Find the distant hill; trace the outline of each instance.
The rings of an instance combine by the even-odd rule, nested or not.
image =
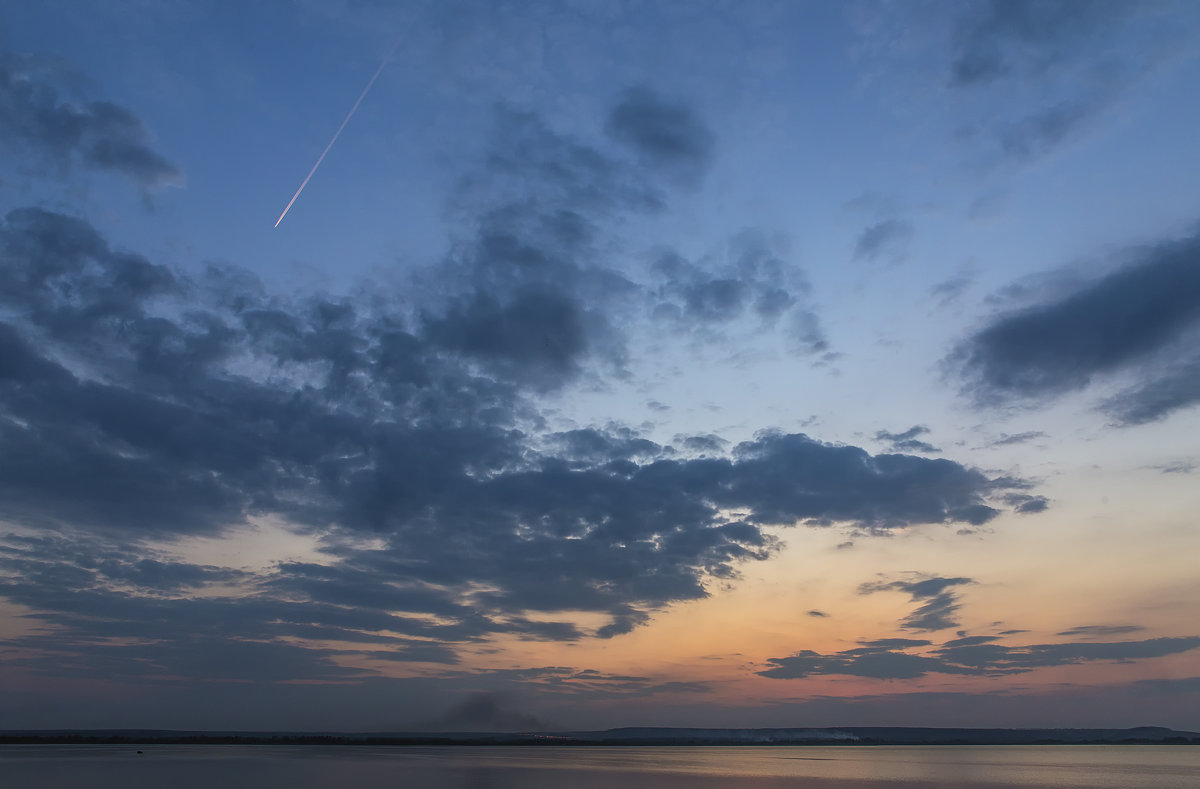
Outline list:
[[[633,727],[596,731],[503,733],[485,732],[412,732],[390,733],[206,731],[144,730],[0,730],[0,744],[216,744],[341,745],[351,746],[396,745],[650,746],[813,745],[829,746],[920,745],[1147,744],[1200,744],[1200,733],[1159,727],[1140,727],[1125,729],[1015,729],[987,728],[863,727],[725,729]]]

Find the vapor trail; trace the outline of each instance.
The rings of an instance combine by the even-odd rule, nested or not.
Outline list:
[[[284,217],[298,198],[364,99],[398,48],[404,36],[403,32],[397,39],[359,96],[301,184],[273,226],[277,228]]]

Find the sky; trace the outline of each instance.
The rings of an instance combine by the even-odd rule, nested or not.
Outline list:
[[[1092,0],[929,2],[322,0],[241,4],[214,0],[0,1],[0,728],[130,728],[349,731],[591,729],[621,726],[1200,726],[1200,523],[1200,5]],[[273,226],[360,96],[361,102],[277,228]]]

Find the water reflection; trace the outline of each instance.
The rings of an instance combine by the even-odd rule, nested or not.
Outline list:
[[[411,748],[267,746],[150,746],[134,746],[0,746],[0,771],[5,789],[47,789],[60,787],[146,789],[171,785],[183,789],[248,785],[263,789],[321,789],[351,785],[359,789],[734,789],[914,789],[918,787],[1065,789],[1193,789],[1200,784],[1200,746],[1007,746],[903,747],[529,748]]]

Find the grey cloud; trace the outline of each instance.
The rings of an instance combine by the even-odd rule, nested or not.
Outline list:
[[[946,306],[959,299],[974,283],[974,279],[969,276],[959,276],[938,283],[930,289],[930,293],[938,298],[940,306]]]
[[[1118,0],[987,0],[964,5],[966,11],[958,28],[950,80],[951,85],[961,88],[981,85],[1012,76],[1039,75],[1085,53],[1096,36],[1116,28],[1132,10],[1132,4]]]
[[[679,434],[673,438],[684,451],[699,453],[720,453],[726,451],[729,442],[713,434],[689,436]]]
[[[806,612],[806,616],[817,618],[829,618],[830,614],[826,612],[814,609],[813,609]]]
[[[819,318],[813,311],[806,309],[797,309],[792,314],[788,334],[797,352],[803,355],[828,355],[830,344],[822,326]]]
[[[637,153],[641,162],[662,171],[683,184],[695,186],[709,167],[713,150],[713,135],[689,106],[681,102],[672,101],[643,86],[628,90],[610,114],[607,125],[608,132],[617,140],[627,145]]]
[[[989,503],[1017,485],[953,462],[822,443],[802,434],[764,433],[730,450],[714,436],[683,436],[678,455],[619,425],[548,434],[536,395],[565,384],[591,364],[616,364],[621,339],[600,308],[632,286],[599,263],[594,242],[605,220],[653,202],[654,190],[589,147],[555,134],[531,117],[505,115],[506,136],[456,210],[475,210],[470,232],[427,278],[418,309],[379,289],[365,298],[275,296],[248,273],[226,265],[192,276],[112,248],[86,221],[41,209],[13,210],[0,227],[0,436],[8,449],[0,459],[0,517],[45,538],[31,542],[5,536],[0,593],[56,630],[8,644],[49,656],[37,670],[67,674],[111,663],[161,667],[160,675],[231,678],[238,660],[254,661],[243,679],[267,678],[279,652],[277,679],[361,679],[384,651],[398,660],[451,664],[462,650],[499,634],[561,641],[626,634],[666,605],[705,597],[712,579],[733,580],[742,565],[774,556],[779,543],[765,526],[846,523],[876,531],[928,523],[984,523],[999,512]],[[321,539],[322,563],[289,562],[244,574],[178,561],[154,548],[192,535],[219,536],[262,516]],[[731,258],[735,278],[751,284],[750,310],[779,282],[800,293],[777,260],[747,240]],[[209,669],[192,659],[210,644],[225,651]],[[569,621],[578,610],[608,617],[593,629]]]
[[[854,257],[859,260],[874,260],[884,255],[896,259],[903,257],[909,241],[913,234],[913,228],[910,222],[897,219],[888,219],[869,226],[862,231],[855,244]]]
[[[991,638],[964,638],[948,642],[940,647],[918,654],[898,648],[866,646],[827,655],[805,650],[788,657],[768,659],[770,667],[756,673],[764,676],[782,679],[827,675],[843,675],[887,679],[912,679],[931,674],[986,676],[1026,673],[1042,667],[1064,666],[1100,661],[1126,662],[1182,653],[1200,647],[1200,636],[1124,642],[1046,644],[1022,646],[1009,646],[993,643]],[[911,646],[920,647],[922,641]]]
[[[955,615],[960,606],[954,587],[974,583],[973,579],[960,577],[951,578],[941,577],[919,576],[914,580],[881,581],[864,583],[859,588],[859,594],[869,594],[886,591],[899,591],[909,594],[912,601],[925,601],[901,621],[901,628],[919,631],[935,631],[957,626]]]
[[[578,372],[580,359],[591,350],[581,303],[561,293],[529,290],[515,294],[510,301],[502,303],[480,292],[467,304],[460,305],[445,314],[425,321],[425,331],[432,342],[445,349],[479,359],[510,375],[523,373],[548,385],[570,378]]]
[[[1162,419],[1179,410],[1191,407],[1200,402],[1200,355],[1177,364],[1148,381],[1125,390],[1105,400],[1102,407],[1119,425],[1138,425]]]
[[[1012,507],[1014,511],[1020,514],[1040,513],[1049,508],[1049,501],[1046,497],[1037,495],[1032,495],[1024,493],[1010,493],[1002,497],[1005,503]]]
[[[1113,0],[992,0],[963,4],[951,48],[949,82],[966,102],[972,93],[994,101],[978,104],[988,108],[963,135],[983,143],[1000,156],[1021,163],[1043,157],[1076,137],[1111,110],[1143,78],[1161,62],[1190,23],[1181,21],[1170,4],[1136,3]]]
[[[1176,462],[1153,466],[1154,469],[1166,474],[1189,474],[1195,471],[1198,465],[1191,461],[1180,461]]]
[[[1121,635],[1144,630],[1144,627],[1133,625],[1091,625],[1087,626],[1078,626],[1056,633],[1061,636],[1105,637],[1115,635]]]
[[[65,169],[77,164],[121,174],[144,188],[178,184],[183,176],[179,170],[150,146],[150,135],[141,120],[127,108],[105,101],[73,100],[62,95],[63,67],[28,55],[0,52],[0,144],[31,154],[51,167]]]
[[[878,431],[875,435],[876,440],[889,443],[891,451],[904,452],[917,452],[930,453],[939,452],[937,448],[926,442],[919,439],[918,436],[929,434],[931,429],[922,425],[916,425],[901,433],[894,433],[886,431]]]
[[[1004,154],[1017,160],[1031,160],[1046,154],[1079,132],[1090,121],[1111,103],[1112,97],[1109,92],[1098,92],[1076,99],[1062,101],[1002,126],[996,133],[997,143]]]
[[[1109,402],[1107,406],[1122,422],[1131,423],[1157,418],[1200,400],[1191,371],[1200,368],[1188,360],[1182,369],[1174,365],[1191,350],[1182,343],[1186,335],[1200,326],[1200,236],[1196,235],[1140,249],[1134,261],[1051,302],[1002,315],[962,343],[949,360],[965,377],[967,391],[983,404],[1045,397],[1083,388],[1095,378],[1130,369],[1142,369],[1146,382]]]
[[[810,299],[811,288],[804,271],[786,262],[762,233],[747,230],[734,237],[725,253],[692,261],[672,251],[660,252],[650,271],[659,282],[650,291],[653,313],[660,321],[673,323],[677,329],[702,336],[706,342],[713,342],[713,330],[751,316],[767,327],[783,320],[783,329],[797,353],[804,355],[822,354],[828,350],[829,344]]]
[[[781,679],[798,678],[817,675],[835,674],[882,679],[912,679],[943,669],[944,665],[935,658],[876,648],[860,648],[842,652],[829,656],[806,650],[788,657],[768,659],[772,667],[756,673],[762,676]]]
[[[997,438],[987,443],[989,447],[1002,446],[1026,443],[1037,439],[1046,437],[1047,434],[1041,431],[1027,431],[1016,434],[1011,434],[1003,433]]]
[[[932,642],[922,639],[894,638],[886,638],[859,642],[862,647],[881,649],[901,649],[905,648],[929,646]]]

